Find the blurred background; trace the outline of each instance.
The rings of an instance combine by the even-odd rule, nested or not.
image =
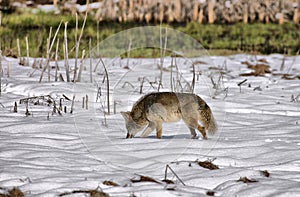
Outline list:
[[[76,13],[78,17],[78,29],[82,27],[86,13],[87,18],[80,43],[81,49],[87,49],[90,39],[93,47],[109,36],[126,29],[139,26],[150,25],[160,25],[174,28],[188,34],[199,41],[212,55],[227,55],[239,53],[251,53],[264,54],[279,53],[289,55],[299,55],[300,43],[300,0],[255,0],[251,1],[245,0],[123,0],[89,0],[74,0],[70,1],[58,0],[35,0],[31,1],[21,0],[14,1],[0,0],[0,49],[3,55],[15,57],[26,55],[26,41],[27,39],[31,57],[45,57],[47,47],[46,45],[50,29],[56,30],[61,22],[67,22],[68,41],[70,50],[70,57],[74,56],[72,49],[75,45],[75,37],[81,31],[76,31]],[[58,39],[63,40],[63,27],[58,33]],[[132,57],[142,57],[144,54],[132,53]]]

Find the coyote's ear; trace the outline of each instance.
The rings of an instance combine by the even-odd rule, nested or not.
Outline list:
[[[132,119],[129,111],[125,112],[120,112],[123,117],[126,121],[128,121]]]

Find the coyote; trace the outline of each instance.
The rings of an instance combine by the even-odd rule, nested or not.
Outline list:
[[[211,134],[214,134],[217,130],[217,125],[209,106],[198,96],[194,94],[190,93],[159,92],[155,93],[150,93],[144,96],[137,101],[133,106],[131,111],[121,113],[125,120],[128,133],[126,138],[132,138],[140,131],[146,127],[144,131],[141,135],[141,137],[146,137],[156,128],[156,137],[161,139],[162,133],[162,123],[167,122],[176,122],[182,119],[188,127],[190,131],[192,139],[196,137],[195,129],[199,130],[204,138],[202,139],[207,139],[206,130]],[[198,124],[199,119],[202,124],[202,126]]]

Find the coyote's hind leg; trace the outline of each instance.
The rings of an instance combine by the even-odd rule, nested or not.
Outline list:
[[[203,137],[203,139],[207,139],[207,137],[206,133],[205,128],[199,125],[197,127],[197,131],[198,129],[201,133]]]
[[[199,133],[200,131],[203,137],[203,139],[207,139],[207,137],[206,133],[205,128],[199,125],[197,120],[196,119],[188,118],[189,119],[184,119],[184,121],[190,129],[191,133],[191,137],[194,138],[196,136],[195,129],[199,130]]]
[[[195,139],[197,135],[194,128],[189,127],[191,135],[191,139]]]

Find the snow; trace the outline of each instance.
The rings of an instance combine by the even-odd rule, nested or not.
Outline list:
[[[112,196],[129,196],[133,194],[137,196],[206,196],[207,191],[213,191],[215,196],[300,196],[300,101],[290,99],[300,94],[300,84],[298,79],[290,80],[281,79],[282,75],[268,74],[258,77],[252,76],[242,77],[238,74],[252,72],[241,62],[250,61],[254,63],[260,59],[265,59],[273,73],[286,73],[295,76],[300,75],[300,56],[288,57],[277,54],[266,56],[256,56],[244,54],[225,57],[221,56],[213,56],[208,60],[204,58],[202,62],[214,62],[214,64],[201,64],[197,67],[202,73],[196,83],[195,92],[209,104],[219,125],[219,133],[204,140],[200,137],[193,140],[189,139],[189,129],[181,122],[163,125],[163,139],[156,139],[154,132],[147,138],[139,138],[125,139],[126,133],[125,123],[119,112],[129,110],[136,100],[146,93],[155,91],[158,86],[157,82],[160,72],[157,67],[158,59],[129,59],[129,70],[124,68],[128,59],[104,59],[108,64],[111,92],[111,115],[103,115],[106,108],[106,85],[101,83],[104,75],[101,67],[93,74],[94,82],[89,83],[89,61],[86,61],[86,68],[83,72],[83,81],[79,83],[54,82],[54,71],[51,71],[51,82],[47,82],[47,75],[39,84],[40,70],[18,65],[18,60],[5,57],[2,63],[4,74],[2,78],[2,92],[0,98],[0,189],[18,187],[28,196],[57,196],[63,193],[78,190],[100,189]],[[36,105],[28,103],[29,116],[25,116],[26,105],[18,103],[20,99],[36,96],[49,95],[58,103],[63,94],[71,99],[75,95],[74,113],[70,113],[71,101],[64,99],[63,103],[68,112],[61,115],[52,112],[54,108],[44,103]],[[184,58],[176,60],[180,69],[182,85],[192,80],[191,68]],[[170,90],[170,72],[171,58],[166,58],[164,64],[166,71],[164,71],[163,90]],[[200,167],[196,161],[212,160],[220,169],[210,170]],[[210,76],[217,82],[219,73],[210,67],[220,68],[224,73],[218,90],[213,89]],[[160,183],[148,182],[131,183],[130,179],[139,179],[140,175],[151,177]],[[170,166],[185,185],[169,170],[166,178],[172,180],[175,184],[164,183],[166,165]],[[82,108],[82,98],[88,95],[88,109]],[[246,183],[238,181],[243,176],[258,182]],[[102,183],[107,180],[112,181],[121,186],[109,186]],[[100,101],[96,102],[97,86],[101,86]],[[13,113],[14,101],[18,104],[18,113]],[[62,60],[59,72],[65,77]],[[248,79],[240,88],[237,84],[244,79]],[[286,67],[279,71],[284,57]],[[267,177],[261,173],[266,169],[271,175]],[[10,77],[6,75],[8,63],[10,67]],[[140,86],[144,76],[144,81],[141,95]],[[81,196],[85,194],[71,194],[67,196]]]

